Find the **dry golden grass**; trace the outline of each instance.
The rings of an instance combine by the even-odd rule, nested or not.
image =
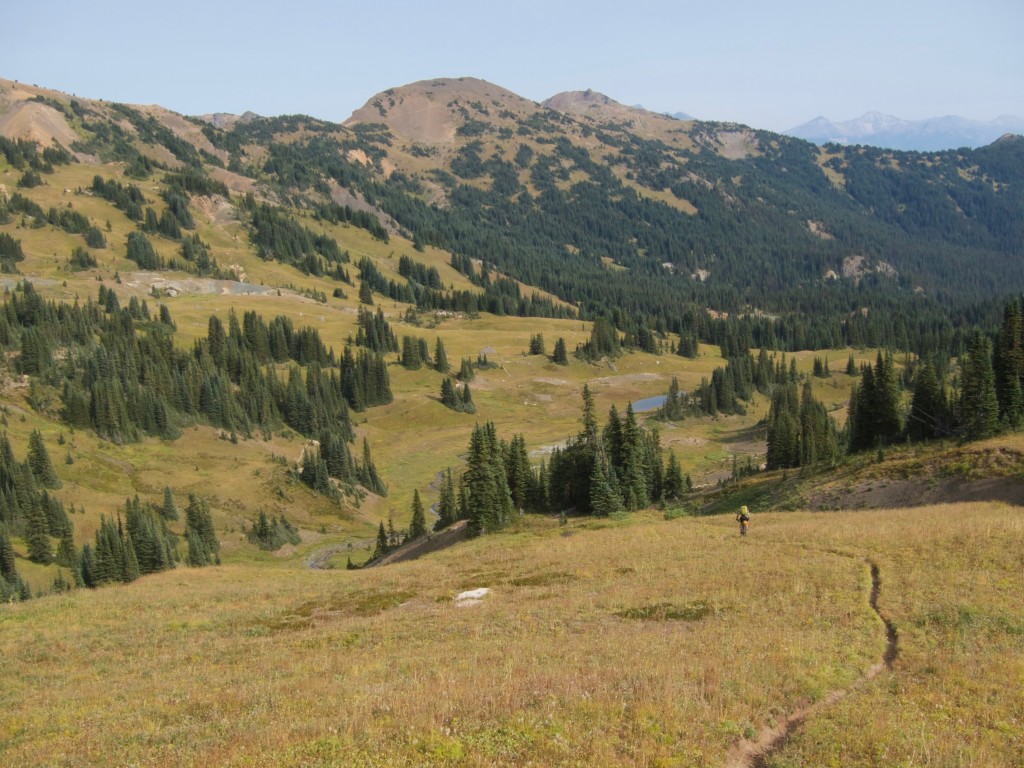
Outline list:
[[[5,683],[0,719],[0,756],[10,765],[722,765],[731,744],[832,690],[852,686],[884,653],[885,630],[868,605],[869,559],[882,569],[881,609],[900,631],[896,666],[820,712],[792,735],[771,765],[1015,765],[1019,763],[1023,626],[1020,614],[1022,521],[1017,508],[978,505],[859,513],[758,515],[748,538],[740,541],[729,518],[662,520],[644,514],[627,523],[574,523],[566,530],[547,520],[531,520],[519,532],[471,542],[420,561],[362,572],[320,572],[239,565],[147,577],[134,585],[48,598],[0,611],[0,665]],[[494,591],[476,608],[455,608],[453,595],[483,585]]]

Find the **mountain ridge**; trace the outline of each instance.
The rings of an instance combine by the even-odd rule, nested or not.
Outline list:
[[[964,147],[976,148],[990,144],[1006,133],[1024,133],[1024,119],[1010,115],[1004,115],[988,121],[973,120],[952,115],[915,120],[908,120],[876,111],[869,111],[855,119],[836,122],[822,115],[781,133],[821,144],[835,143],[845,145],[859,144],[906,151],[939,151]]]

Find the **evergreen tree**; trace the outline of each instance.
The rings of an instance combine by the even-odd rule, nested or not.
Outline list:
[[[661,410],[661,415],[665,420],[672,421],[680,421],[683,417],[683,398],[680,393],[678,378],[673,376],[670,384],[665,402]]]
[[[663,492],[663,497],[667,500],[674,500],[679,499],[686,490],[683,479],[680,466],[675,456],[674,452],[670,451],[667,468],[665,472]]]
[[[164,519],[168,521],[177,521],[180,517],[176,506],[174,502],[172,492],[170,488],[165,486],[163,490],[163,503],[161,509],[161,513]]]
[[[449,467],[442,481],[438,504],[438,519],[434,526],[434,530],[440,530],[452,524],[458,517],[455,486],[452,471]]]
[[[376,546],[371,559],[376,560],[387,555],[390,550],[387,533],[382,520],[379,525],[376,542]]]
[[[12,584],[17,579],[16,560],[14,549],[6,526],[0,521],[0,579],[5,579]]]
[[[409,539],[414,540],[426,535],[427,531],[424,510],[418,491],[414,489],[414,495],[412,503],[412,514],[409,532]]]
[[[211,554],[208,550],[201,536],[194,528],[186,527],[185,534],[187,546],[187,555],[186,562],[189,567],[203,567],[209,565],[213,562]]]
[[[475,405],[472,400],[471,391],[468,382],[463,384],[461,393],[459,409],[463,412],[468,413],[475,413],[476,411]]]
[[[29,561],[48,565],[52,559],[52,549],[49,534],[49,527],[44,513],[38,504],[30,504],[25,513],[24,538]]]
[[[72,527],[69,524],[62,533],[59,540],[55,560],[57,564],[65,567],[74,569],[78,562],[78,554],[74,544]]]
[[[467,358],[462,358],[458,375],[458,379],[463,382],[469,382],[475,378],[475,370],[471,359]]]
[[[989,341],[978,332],[972,341],[967,357],[962,363],[962,383],[959,404],[959,420],[960,434],[967,440],[983,439],[994,435],[998,429],[999,417],[999,403],[996,395],[995,376],[992,365]]]
[[[374,302],[373,299],[372,288],[369,281],[364,279],[361,282],[358,295],[360,303],[369,306],[373,306]]]
[[[219,555],[220,545],[215,532],[208,502],[194,493],[189,493],[189,502],[185,511],[186,528],[185,533],[189,551],[188,562],[189,566],[198,567],[213,564],[219,564]]]
[[[434,369],[443,374],[448,372],[450,368],[444,345],[440,336],[438,336],[435,343],[434,360]]]
[[[917,368],[909,416],[907,420],[906,429],[909,438],[916,441],[949,435],[949,423],[948,408],[945,392],[938,382],[934,368],[930,362],[926,361]]]
[[[1024,319],[1020,300],[1010,301],[1004,308],[1003,322],[998,335],[993,355],[993,366],[995,377],[995,383],[1001,421],[1011,427],[1017,427],[1024,419],[1024,348]]]
[[[468,532],[471,537],[498,530],[509,524],[513,518],[514,511],[503,459],[493,423],[489,422],[483,427],[476,425],[471,436],[465,479],[466,497],[465,514],[469,522]]]
[[[568,364],[566,345],[563,337],[559,337],[556,342],[553,351],[552,360],[555,364],[564,365]]]
[[[403,336],[402,343],[402,366],[408,370],[418,370],[422,364],[419,347],[416,339],[408,336]]]
[[[623,508],[623,501],[611,478],[610,468],[602,456],[599,456],[598,461],[595,461],[590,479],[590,504],[592,512],[595,516],[604,517],[615,515],[621,512]]]
[[[46,447],[41,433],[37,430],[33,430],[30,435],[27,461],[37,482],[43,487],[53,489],[60,488],[62,484],[57,476]]]

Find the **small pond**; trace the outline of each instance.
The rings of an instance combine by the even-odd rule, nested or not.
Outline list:
[[[667,399],[667,395],[663,394],[646,398],[632,402],[632,408],[635,413],[644,412],[654,410],[663,406]]]

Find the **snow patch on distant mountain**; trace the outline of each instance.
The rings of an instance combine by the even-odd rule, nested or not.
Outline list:
[[[1024,134],[1024,119],[1014,116],[1003,116],[990,121],[977,121],[955,116],[948,116],[917,120],[907,120],[877,112],[869,112],[856,119],[842,122],[835,122],[821,116],[783,133],[820,144],[833,143],[848,145],[862,144],[900,150],[934,151],[964,147],[977,148],[991,143],[1007,133]]]

